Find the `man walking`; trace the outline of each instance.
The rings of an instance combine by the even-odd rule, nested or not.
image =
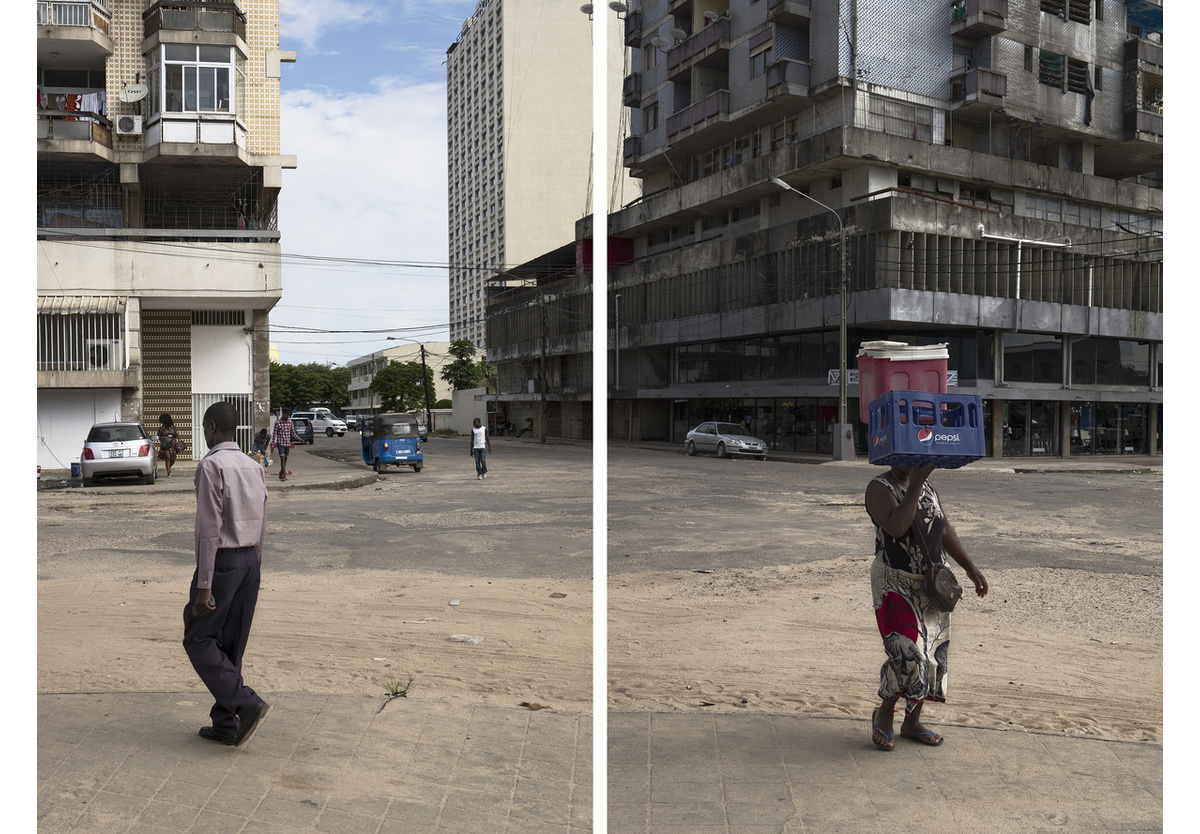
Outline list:
[[[290,409],[283,408],[275,424],[272,436],[272,444],[277,450],[280,462],[279,480],[287,481],[287,460],[294,441],[297,443],[302,442],[290,417]]]
[[[236,409],[226,401],[210,406],[203,418],[204,437],[209,450],[197,467],[195,478],[196,501],[195,534],[196,566],[185,611],[183,645],[192,665],[216,701],[210,711],[212,725],[198,730],[203,738],[238,747],[248,740],[270,707],[242,681],[242,659],[254,614],[260,582],[261,555],[265,537],[267,496],[264,468],[242,452],[234,438],[238,421]]]
[[[487,435],[486,429],[482,426],[480,418],[475,418],[473,422],[471,453],[474,458],[478,479],[483,480],[486,476],[487,471],[486,460],[486,452],[490,451],[490,439]]]

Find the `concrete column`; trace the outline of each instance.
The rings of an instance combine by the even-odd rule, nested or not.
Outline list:
[[[1147,412],[1146,431],[1147,454],[1152,455],[1158,455],[1159,452],[1155,445],[1155,439],[1158,433],[1158,403],[1151,402],[1146,405]]]
[[[999,399],[993,398],[991,402],[992,415],[991,422],[993,458],[998,460],[1003,457],[1003,412],[1004,401]]]
[[[270,428],[270,391],[269,310],[254,310],[252,314],[252,357],[253,369],[252,374],[253,386],[252,425],[255,433],[264,428]]]

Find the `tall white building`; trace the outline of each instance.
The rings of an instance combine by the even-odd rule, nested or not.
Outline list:
[[[484,351],[484,288],[498,272],[574,240],[574,222],[591,212],[593,188],[605,188],[620,206],[641,191],[613,159],[607,167],[618,176],[603,184],[594,182],[592,111],[592,20],[574,3],[525,0],[481,0],[447,53],[450,302],[450,339],[469,339]],[[623,125],[621,97],[623,27],[614,19],[608,25],[608,146],[619,154]]]

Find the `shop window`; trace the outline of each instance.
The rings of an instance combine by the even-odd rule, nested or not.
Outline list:
[[[1062,384],[1062,337],[1043,334],[1005,333],[1003,349],[1004,381],[1010,383],[1035,383]]]

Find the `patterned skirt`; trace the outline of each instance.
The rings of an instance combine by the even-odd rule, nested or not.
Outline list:
[[[924,700],[944,702],[946,698],[947,666],[950,632],[950,614],[931,604],[924,590],[924,576],[893,569],[877,556],[870,569],[873,604],[878,626],[888,658],[881,667],[879,696],[883,699],[905,698],[908,710]]]

